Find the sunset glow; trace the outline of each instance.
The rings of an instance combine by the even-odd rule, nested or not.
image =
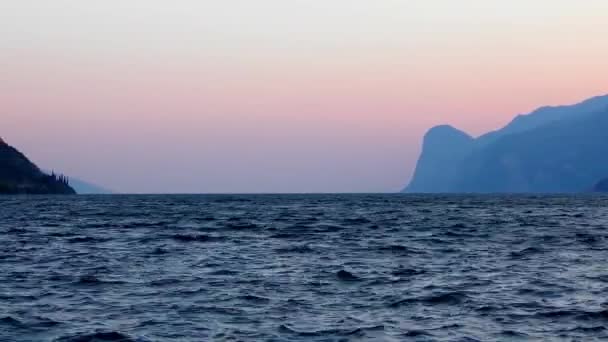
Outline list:
[[[448,123],[475,135],[500,127],[517,114],[530,112],[541,105],[571,104],[608,91],[607,2],[602,0],[572,1],[558,0],[514,1],[378,0],[258,0],[194,1],[128,0],[90,1],[63,0],[47,1],[22,0],[0,3],[0,137],[18,147],[40,165],[124,192],[371,192],[399,191],[407,182],[417,159],[422,136],[432,125]]]

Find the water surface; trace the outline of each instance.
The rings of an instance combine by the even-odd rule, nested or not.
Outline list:
[[[426,196],[384,195],[220,195],[216,196],[136,196],[0,197],[0,341],[503,341],[547,340],[556,341],[596,341],[608,339],[608,196]]]

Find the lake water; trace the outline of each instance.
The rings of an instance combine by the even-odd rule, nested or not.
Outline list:
[[[0,197],[0,341],[469,341],[600,341],[608,338],[608,196],[471,196],[347,195],[212,195],[206,196],[132,196]]]

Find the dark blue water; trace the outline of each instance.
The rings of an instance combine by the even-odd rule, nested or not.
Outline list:
[[[608,339],[608,197],[510,196],[293,195],[285,196],[118,196],[96,197],[0,197],[0,341],[480,341],[596,341]]]

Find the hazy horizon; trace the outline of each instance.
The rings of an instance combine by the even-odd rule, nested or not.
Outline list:
[[[571,104],[608,92],[603,76],[607,74],[608,49],[606,45],[608,2],[595,0],[578,3],[564,0],[510,1],[471,0],[459,3],[445,0],[372,2],[362,0],[304,1],[261,0],[193,1],[130,0],[95,2],[64,0],[45,2],[25,0],[0,3],[0,62],[3,79],[0,85],[1,136],[41,166],[124,193],[241,193],[398,192],[409,180],[420,151],[421,138],[429,127],[448,123],[475,136],[502,127],[516,115],[529,112],[541,106]]]

